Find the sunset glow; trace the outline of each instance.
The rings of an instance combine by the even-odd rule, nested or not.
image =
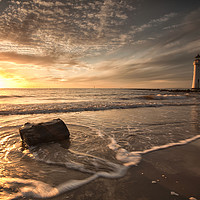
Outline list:
[[[4,81],[1,77],[0,79],[0,88],[5,88],[6,86]]]
[[[16,88],[20,87],[20,84],[19,84],[12,79],[8,79],[7,77],[7,79],[2,77],[0,77],[0,88]]]
[[[8,77],[0,76],[0,88],[22,88],[29,87],[28,82],[27,84],[26,80],[22,79],[21,78],[16,76],[12,76]]]
[[[22,1],[4,0],[0,0],[0,74],[5,74],[6,80],[1,82],[1,87],[90,87],[115,87],[125,88],[129,87],[136,88],[173,88],[177,87],[182,88],[187,88],[191,86],[192,73],[193,67],[192,63],[194,57],[199,51],[199,31],[200,7],[199,0],[184,1],[162,0],[158,1],[154,0],[135,1],[123,0],[101,0],[95,1],[91,0],[87,1],[77,0],[71,1],[57,0],[53,1],[41,0]]]

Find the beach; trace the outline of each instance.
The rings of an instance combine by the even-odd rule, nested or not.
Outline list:
[[[145,155],[140,163],[136,166],[130,168],[127,174],[122,178],[113,180],[100,178],[91,183],[85,185],[77,190],[73,190],[67,194],[52,199],[75,199],[79,200],[94,199],[102,199],[109,200],[113,199],[120,200],[161,200],[192,200],[199,199],[200,195],[199,184],[200,186],[200,162],[199,158],[200,148],[200,139],[193,142],[182,146],[171,147],[167,149],[156,151]]]
[[[1,145],[0,150],[1,167],[0,176],[0,193],[1,199],[25,199],[29,200],[38,199],[51,199],[56,200],[73,199],[101,199],[110,200],[114,199],[125,200],[138,200],[183,199],[192,200],[199,199],[200,167],[199,155],[200,149],[200,119],[199,94],[195,93],[152,90],[108,89],[70,89],[27,90],[8,90],[6,95],[1,97],[0,141]],[[34,146],[24,149],[21,144],[19,129],[25,122],[38,123],[58,118],[62,119],[69,129],[70,135],[70,140],[69,144],[53,142]]]

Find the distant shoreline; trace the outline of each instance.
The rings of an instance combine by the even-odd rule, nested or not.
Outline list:
[[[116,90],[122,89],[120,90],[141,90],[146,91],[144,90],[149,91],[159,91],[163,92],[161,91],[172,92],[185,92],[189,93],[191,92],[200,93],[200,88],[198,89],[185,89],[169,88],[164,89],[166,88],[161,89],[163,88],[0,88],[0,90],[74,90],[72,89],[77,90],[75,89],[79,90],[83,89],[94,90],[103,90],[105,89],[110,90],[114,89],[113,90],[117,89]]]
[[[135,89],[138,90],[148,90],[157,91],[161,91],[176,92],[200,92],[200,89]]]

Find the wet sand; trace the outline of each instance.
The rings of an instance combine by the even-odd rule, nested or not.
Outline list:
[[[126,175],[120,179],[108,179],[100,178],[75,190],[66,193],[53,199],[60,200],[68,199],[75,200],[142,200],[191,200],[200,199],[200,139],[193,142],[182,146],[177,146],[162,150],[160,150],[143,155],[143,158],[139,166],[131,167]]]

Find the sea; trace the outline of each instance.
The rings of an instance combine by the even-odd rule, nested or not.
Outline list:
[[[200,138],[200,93],[188,90],[154,89],[103,89],[93,88],[91,89],[0,89],[0,199],[42,199],[58,197],[62,200],[62,195],[74,189],[78,190],[84,185],[100,178],[107,179],[119,179],[127,175],[130,168],[138,166],[143,158],[145,154],[178,145],[184,145]],[[70,133],[70,141],[66,144],[53,142],[25,148],[22,144],[19,132],[19,128],[26,123],[37,123],[44,122],[59,118],[64,121],[68,128]]]

